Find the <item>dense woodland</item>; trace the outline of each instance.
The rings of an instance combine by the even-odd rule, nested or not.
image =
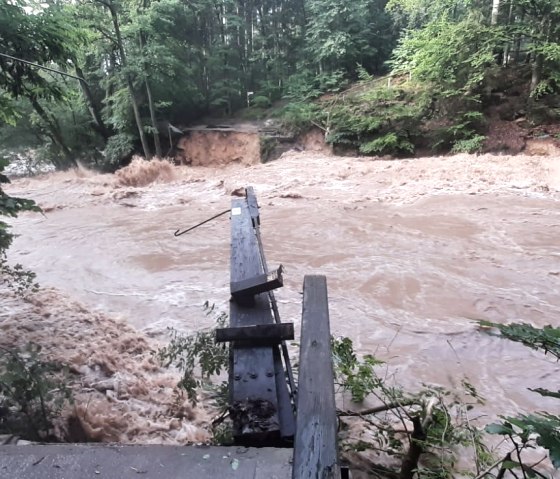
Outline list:
[[[265,112],[271,105],[281,105],[273,110],[289,127],[302,129],[314,124],[325,130],[327,141],[357,148],[363,153],[411,152],[418,147],[417,139],[426,135],[419,126],[429,120],[440,125],[427,147],[475,151],[482,141],[484,109],[496,101],[496,92],[520,99],[505,116],[527,115],[534,122],[554,122],[560,107],[556,94],[560,88],[560,0],[549,0],[290,0],[0,0],[0,67],[0,135],[4,147],[34,146],[40,155],[62,169],[80,160],[115,168],[134,151],[147,157],[167,155],[175,128],[209,115],[215,117]],[[359,81],[372,87],[347,96],[333,109],[309,102],[331,98],[335,92],[347,91]],[[8,57],[12,56],[72,75],[63,76]]]

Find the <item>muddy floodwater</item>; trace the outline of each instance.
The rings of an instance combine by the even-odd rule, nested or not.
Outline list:
[[[501,338],[481,332],[475,320],[485,319],[497,322],[525,321],[536,326],[560,325],[560,157],[468,155],[408,160],[374,160],[367,158],[344,158],[306,153],[288,153],[275,162],[253,166],[175,168],[160,175],[137,166],[117,176],[96,174],[80,170],[15,181],[7,191],[37,200],[46,214],[25,214],[12,223],[18,236],[9,256],[37,273],[41,285],[82,304],[90,313],[119,318],[149,340],[164,340],[168,326],[189,332],[212,324],[202,307],[205,300],[226,311],[229,297],[229,221],[227,215],[177,239],[172,235],[176,229],[191,226],[229,207],[233,191],[250,184],[255,188],[261,207],[261,229],[269,266],[285,265],[285,287],[277,292],[283,321],[293,321],[299,331],[303,277],[309,273],[327,275],[332,333],[352,338],[359,353],[372,353],[386,361],[400,384],[415,389],[425,382],[455,388],[466,377],[488,401],[481,412],[491,416],[555,407],[553,402],[527,390],[531,387],[560,388],[560,366],[553,359]]]

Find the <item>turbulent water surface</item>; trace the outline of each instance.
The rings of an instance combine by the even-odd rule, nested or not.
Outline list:
[[[177,239],[173,231],[196,223],[229,207],[233,191],[249,184],[255,187],[261,207],[262,232],[269,266],[285,265],[286,285],[278,294],[283,321],[300,322],[303,275],[313,273],[327,275],[333,334],[350,336],[361,353],[372,353],[387,361],[400,383],[413,388],[424,382],[456,387],[466,377],[488,401],[482,412],[492,415],[539,409],[553,404],[526,389],[532,387],[560,388],[559,365],[540,353],[480,331],[475,321],[482,318],[498,322],[525,321],[538,326],[560,323],[560,159],[551,157],[467,156],[386,161],[361,158],[343,158],[305,153],[288,153],[273,163],[248,167],[232,165],[220,168],[167,168],[148,170],[139,165],[115,176],[76,171],[14,181],[8,192],[36,199],[46,215],[26,214],[13,223],[18,236],[10,257],[37,272],[39,281],[83,303],[92,314],[120,317],[142,336],[163,337],[167,327],[190,331],[212,324],[202,307],[205,300],[227,310],[229,279],[229,222],[226,216]]]

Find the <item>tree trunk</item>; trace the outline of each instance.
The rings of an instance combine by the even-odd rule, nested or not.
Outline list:
[[[104,123],[98,106],[95,102],[89,86],[85,80],[83,81],[80,80],[79,83],[86,102],[94,123],[94,128],[102,137],[106,142],[111,135],[111,133]],[[76,72],[81,78],[85,78],[84,73],[75,60],[73,62]]]
[[[148,99],[148,103],[152,125],[154,142],[156,155],[160,158],[162,158],[162,150],[161,146],[159,129],[158,129],[153,100],[151,90],[148,79],[146,76],[145,82],[145,86]]]
[[[522,38],[521,34],[517,33],[514,38],[513,47],[514,47],[513,60],[516,64],[519,63],[520,59],[521,45]],[[523,23],[525,16],[525,12],[523,11],[522,10],[519,19],[519,23]]]
[[[152,127],[155,150],[156,154],[159,158],[162,158],[162,152],[160,138],[160,134],[157,123],[154,104],[151,89],[149,82],[147,68],[146,63],[143,59],[142,63],[142,67],[144,74],[144,80],[146,92],[148,100],[148,104],[150,116]],[[140,51],[142,52],[144,48],[146,42],[144,36],[142,32],[140,32],[139,37],[139,41]],[[144,7],[146,7],[146,3],[144,3]]]
[[[146,160],[150,160],[152,156],[143,127],[138,104],[135,95],[132,81],[128,72],[126,72],[126,81],[129,92],[135,119],[139,135]],[[109,9],[111,15],[116,36],[117,44],[121,60],[122,67],[126,69],[127,63],[119,25],[117,13],[114,5],[111,0],[110,3],[101,2]]]
[[[542,53],[532,52],[532,73],[530,91],[532,94],[541,81],[542,74],[544,63],[544,57]],[[540,24],[539,35],[544,39],[540,42],[544,42],[548,41],[548,34],[545,37],[545,32],[548,33],[547,31],[548,22],[546,17],[543,17]]]
[[[497,25],[498,23],[499,12],[500,4],[500,0],[493,0],[492,3],[491,24],[492,25]]]
[[[530,90],[531,94],[537,87],[541,80],[543,64],[544,59],[542,54],[535,54],[534,57],[535,57],[532,64],[532,73]]]
[[[423,442],[425,441],[427,436],[422,424],[420,417],[412,417],[413,427],[413,431],[411,435],[409,450],[403,459],[399,476],[399,479],[412,479],[418,467],[418,462],[424,450]]]
[[[507,66],[509,62],[509,58],[510,50],[511,46],[509,41],[507,42],[506,42],[504,46],[503,57],[503,66]],[[507,24],[508,26],[511,25],[513,17],[513,0],[510,0],[509,10]]]

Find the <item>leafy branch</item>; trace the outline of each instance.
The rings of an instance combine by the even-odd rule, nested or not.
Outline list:
[[[157,357],[164,367],[174,366],[183,373],[178,385],[181,389],[185,390],[190,400],[196,403],[198,398],[197,390],[211,384],[210,377],[217,376],[229,367],[229,348],[223,343],[215,343],[215,327],[186,335],[170,328],[171,340],[169,344],[156,352]],[[228,318],[224,312],[216,317],[216,327],[224,327]],[[208,314],[212,314],[215,308],[206,302],[204,306]]]
[[[507,437],[514,446],[514,450],[501,461],[501,471],[508,470],[521,469],[524,478],[537,476],[545,477],[534,469],[535,465],[529,466],[522,461],[521,452],[525,449],[540,446],[548,450],[550,460],[555,468],[560,468],[560,416],[544,412],[534,414],[522,415],[515,417],[502,417],[503,422],[487,425],[486,432]],[[531,348],[552,354],[556,359],[560,359],[560,328],[556,328],[549,325],[541,329],[522,323],[514,323],[507,325],[484,321],[479,321],[484,331],[489,332],[491,328],[497,328],[505,338],[521,343]],[[560,391],[555,392],[542,388],[534,388],[533,391],[547,397],[560,398]],[[516,460],[511,460],[514,452]]]
[[[72,399],[71,391],[67,385],[67,371],[64,365],[57,362],[43,360],[40,355],[41,348],[34,344],[28,344],[22,351],[0,347],[0,431],[16,434],[32,440],[48,440],[52,439],[53,420],[59,415],[64,405]]]

